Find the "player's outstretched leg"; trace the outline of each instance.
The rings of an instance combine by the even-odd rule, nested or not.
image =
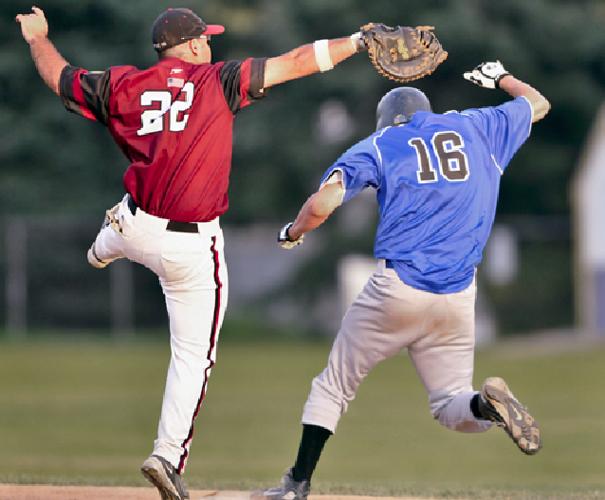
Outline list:
[[[532,455],[538,452],[542,446],[539,427],[528,411],[514,396],[503,379],[498,377],[490,377],[484,381],[478,403],[480,413],[487,419],[492,421],[498,426],[503,428],[524,454]]]
[[[159,490],[162,500],[180,500],[189,499],[189,494],[181,477],[170,463],[162,457],[156,455],[152,455],[144,461],[141,467],[141,471],[145,478],[149,481]]]

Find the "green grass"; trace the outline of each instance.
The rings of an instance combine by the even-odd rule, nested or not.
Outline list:
[[[519,353],[495,348],[477,354],[475,377],[477,385],[486,375],[501,374],[542,425],[544,449],[535,457],[524,457],[502,431],[496,428],[483,435],[462,435],[442,428],[431,418],[424,391],[405,355],[383,363],[366,379],[337,432],[328,442],[312,484],[314,492],[360,493],[381,495],[402,494],[466,498],[605,498],[605,347],[564,354]],[[104,342],[62,342],[0,343],[0,482],[144,485],[137,468],[150,451],[157,424],[168,357],[168,342],[115,344]],[[273,484],[293,461],[299,439],[301,411],[313,376],[322,369],[330,346],[322,343],[221,343],[205,406],[199,416],[186,479],[191,487],[244,489]]]

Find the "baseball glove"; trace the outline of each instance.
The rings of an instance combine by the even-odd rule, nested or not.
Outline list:
[[[403,83],[419,79],[430,74],[449,56],[433,32],[434,27],[428,26],[419,26],[415,28],[403,26],[391,27],[377,23],[370,23],[361,27],[361,37],[367,47],[371,63],[381,75],[394,81]]]

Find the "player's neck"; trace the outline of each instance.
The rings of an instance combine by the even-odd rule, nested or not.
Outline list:
[[[201,58],[194,55],[186,54],[166,54],[160,57],[160,61],[171,59],[177,59],[190,64],[206,64],[212,61],[208,58]]]

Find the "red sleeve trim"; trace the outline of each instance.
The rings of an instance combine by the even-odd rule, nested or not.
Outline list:
[[[91,110],[87,107],[84,92],[81,85],[81,80],[80,78],[82,74],[87,74],[88,70],[80,69],[75,72],[73,77],[72,84],[72,89],[74,100],[78,105],[82,116],[93,121],[97,121],[96,117]]]

